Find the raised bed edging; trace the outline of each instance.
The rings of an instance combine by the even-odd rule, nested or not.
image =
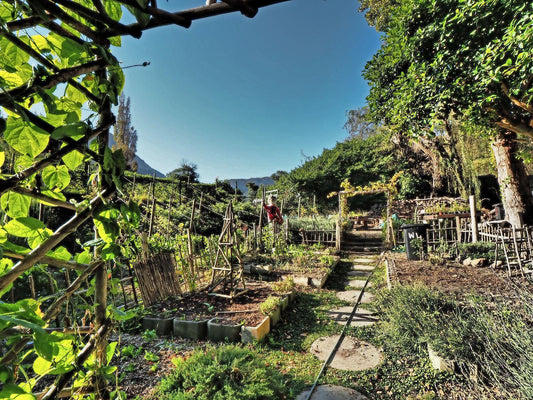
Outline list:
[[[207,323],[207,339],[216,342],[224,341],[228,340],[230,342],[236,342],[240,341],[241,337],[241,333],[242,325],[238,324],[234,324],[228,325],[221,322],[216,322],[221,320],[218,318],[211,318]]]
[[[275,320],[274,322],[272,316],[267,316],[256,326],[245,326],[238,324],[225,325],[216,323],[219,318],[214,318],[196,321],[192,320],[185,320],[177,318],[167,318],[145,317],[142,324],[144,330],[155,330],[158,336],[172,336],[198,340],[225,341],[227,336],[228,341],[248,343],[256,341],[260,342],[267,336],[271,329],[279,320],[283,312],[296,297],[296,291],[294,290],[282,296],[280,304],[274,315]]]
[[[173,321],[173,336],[180,337],[198,340],[204,340],[207,336],[207,319],[203,320],[196,321],[192,320],[183,320],[176,317]]]

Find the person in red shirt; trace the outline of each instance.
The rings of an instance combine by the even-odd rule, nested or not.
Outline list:
[[[264,202],[263,204],[263,208],[267,211],[269,224],[270,223],[279,224],[283,224],[283,219],[281,215],[280,209],[276,206],[275,201],[275,197],[273,196],[269,196],[268,199],[268,204],[267,206]]]

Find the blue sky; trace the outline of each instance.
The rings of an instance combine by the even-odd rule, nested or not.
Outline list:
[[[369,88],[361,76],[362,68],[380,46],[378,33],[367,25],[363,15],[357,12],[358,2],[354,0],[293,0],[264,8],[252,20],[236,13],[194,21],[189,29],[173,26],[158,28],[144,33],[141,39],[123,38],[122,46],[113,52],[124,66],[150,61],[149,67],[125,69],[126,77],[125,94],[131,98],[132,124],[138,132],[137,154],[154,168],[165,174],[176,168],[185,160],[197,164],[201,182],[212,182],[216,179],[244,178],[268,176],[280,169],[288,171],[302,164],[304,156],[316,156],[347,136],[343,128],[346,110],[363,106]],[[198,0],[180,1],[185,7],[201,6]]]

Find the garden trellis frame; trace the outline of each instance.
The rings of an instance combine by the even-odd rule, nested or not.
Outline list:
[[[65,373],[59,375],[53,384],[40,394],[40,399],[55,399],[72,380],[95,349],[100,367],[106,365],[106,336],[110,330],[111,322],[107,316],[107,267],[104,261],[117,252],[116,235],[109,226],[118,227],[117,218],[134,212],[114,200],[124,166],[119,153],[110,151],[108,144],[109,129],[116,122],[111,107],[116,102],[125,81],[121,68],[109,47],[117,42],[117,37],[128,35],[139,39],[145,30],[172,24],[188,28],[194,20],[239,11],[250,19],[263,7],[291,0],[236,0],[210,1],[204,6],[178,11],[170,11],[160,7],[155,0],[98,0],[84,1],[54,0],[5,0],[0,5],[1,76],[0,107],[10,115],[5,119],[0,116],[0,128],[9,154],[20,154],[16,169],[0,178],[0,193],[4,210],[17,227],[6,231],[2,225],[2,248],[11,235],[34,239],[37,235],[41,239],[25,251],[9,250],[16,254],[4,253],[3,265],[0,271],[0,294],[4,294],[16,280],[39,263],[65,268],[65,260],[54,253],[58,246],[85,222],[95,219],[101,237],[92,260],[77,254],[68,266],[80,271],[80,275],[42,315],[29,307],[25,315],[32,313],[33,321],[0,359],[0,366],[15,364],[19,354],[48,321],[53,318],[89,275],[95,278],[94,310],[95,333],[73,357]],[[70,183],[69,171],[90,160],[98,166],[87,201],[73,205],[62,192]],[[73,211],[72,217],[53,232],[29,214],[29,205],[32,201]],[[106,381],[97,374],[93,385],[98,397],[104,397]],[[127,9],[138,19],[134,24],[120,23],[123,8]],[[81,106],[89,107],[98,117],[96,124],[82,117]],[[34,103],[43,103],[45,116],[39,115],[31,109]],[[42,190],[40,182],[45,174],[47,190]],[[60,87],[66,89],[63,97],[57,92]],[[16,323],[7,323],[8,329]]]

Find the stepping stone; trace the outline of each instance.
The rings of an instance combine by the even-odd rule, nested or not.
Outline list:
[[[315,388],[310,400],[368,400],[368,398],[353,389],[343,387],[339,386],[329,385],[320,385]],[[311,389],[308,389],[300,394],[295,400],[303,400],[307,399],[308,394]]]
[[[353,263],[369,264],[373,264],[376,263],[376,259],[372,258],[358,258],[360,257],[352,259]]]
[[[352,271],[372,271],[376,268],[372,265],[362,264],[354,264],[351,268]]]
[[[353,371],[359,371],[374,368],[380,364],[383,358],[380,350],[374,346],[357,338],[348,336],[344,338],[337,351],[330,365],[332,368]],[[331,352],[339,339],[340,335],[334,335],[327,337],[323,337],[316,340],[311,346],[310,352],[318,358],[323,361],[327,360]]]
[[[354,270],[347,272],[348,277],[349,276],[362,277],[367,277],[372,273],[369,271],[355,271]]]
[[[360,295],[361,291],[357,290],[351,290],[347,291],[337,292],[336,296],[340,299],[355,304]],[[367,303],[371,302],[374,298],[374,295],[370,293],[365,292],[362,297],[361,302],[362,303]]]
[[[351,327],[362,327],[371,325],[378,321],[378,320],[371,311],[358,307],[354,316],[350,324]],[[353,309],[353,306],[346,306],[327,311],[327,315],[334,320],[340,324],[345,325]]]
[[[366,281],[365,280],[357,279],[352,279],[345,282],[345,286],[349,286],[353,288],[363,288],[365,284]],[[367,288],[372,286],[372,283],[370,282],[366,285]]]

